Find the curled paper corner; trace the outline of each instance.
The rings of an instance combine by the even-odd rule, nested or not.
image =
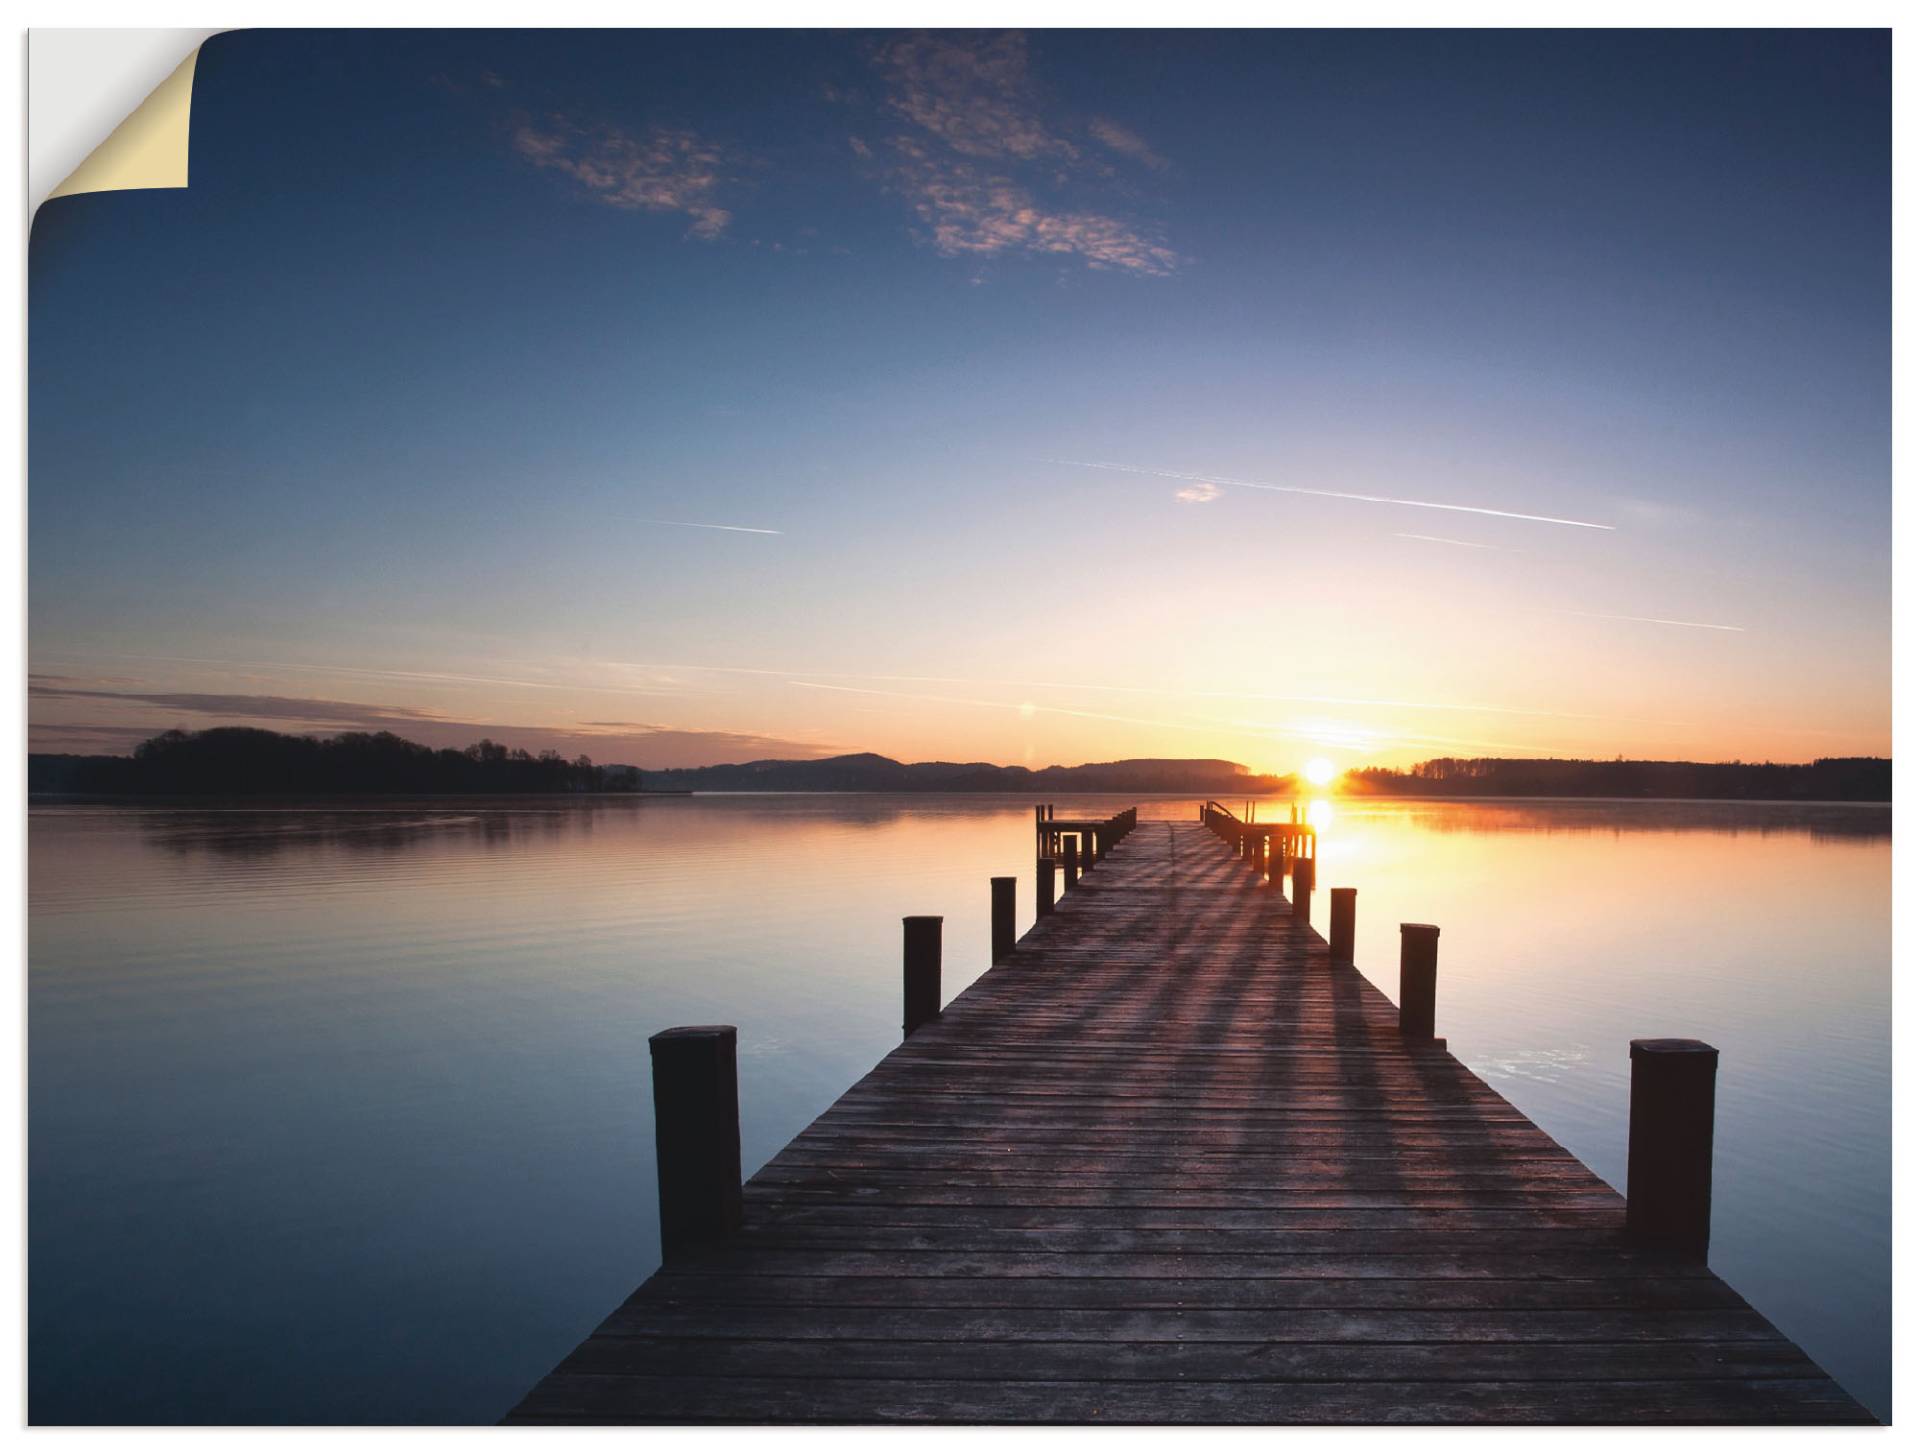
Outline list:
[[[189,180],[189,147],[193,80],[201,46],[196,44],[181,62],[48,194],[47,199],[101,191],[187,187]]]

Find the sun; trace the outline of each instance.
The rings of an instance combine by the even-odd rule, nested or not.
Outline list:
[[[1324,786],[1330,783],[1338,773],[1334,763],[1324,757],[1316,757],[1306,762],[1302,770],[1304,776],[1314,786]]]

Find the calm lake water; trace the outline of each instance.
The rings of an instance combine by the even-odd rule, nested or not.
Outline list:
[[[646,1036],[674,1023],[738,1023],[745,1163],[756,1169],[899,1040],[899,917],[944,913],[948,995],[986,966],[989,875],[1018,872],[1021,929],[1032,911],[1031,802],[1004,798],[853,795],[391,802],[282,807],[33,806],[29,826],[29,1409],[35,1422],[462,1422],[495,1420],[655,1267],[658,1258]],[[1890,1413],[1890,813],[1885,807],[1583,802],[1338,802],[1323,830],[1321,884],[1358,886],[1358,967],[1394,996],[1400,920],[1440,923],[1439,1027],[1455,1053],[1615,1186],[1624,1186],[1629,1039],[1697,1035],[1721,1048],[1712,1265],[1872,1410]],[[1144,817],[1193,817],[1192,800],[1056,799],[1060,816],[1103,815],[1136,800]]]

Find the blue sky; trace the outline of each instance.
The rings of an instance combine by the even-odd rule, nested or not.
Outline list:
[[[1310,754],[1352,765],[1456,753],[1802,758],[1890,750],[1889,49],[1884,32],[770,34],[237,32],[209,42],[196,72],[189,188],[56,199],[36,217],[30,273],[30,642],[34,747],[118,751],[156,729],[240,720],[310,732],[379,725],[439,744],[490,736],[650,766],[844,750],[1039,763],[1141,755],[1221,756],[1283,771]]]

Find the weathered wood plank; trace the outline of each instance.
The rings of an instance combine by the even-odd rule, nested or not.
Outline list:
[[[1031,1253],[1230,1256],[1236,1254],[1405,1256],[1416,1245],[1421,1254],[1480,1251],[1549,1253],[1585,1249],[1621,1240],[1616,1227],[1588,1225],[1415,1232],[1405,1228],[1358,1227],[1334,1230],[1149,1229],[1134,1227],[1118,1230],[1076,1226],[1022,1229],[969,1223],[962,1226],[824,1225],[809,1222],[749,1223],[735,1240],[738,1249],[809,1248],[884,1251],[927,1251],[1022,1255]]]
[[[1158,1278],[1201,1276],[1220,1278],[1492,1278],[1711,1277],[1710,1273],[1685,1259],[1624,1250],[1585,1249],[1551,1253],[1483,1249],[1440,1254],[1418,1248],[1401,1254],[1243,1254],[1237,1253],[1139,1254],[1039,1252],[982,1254],[951,1251],[881,1251],[845,1249],[725,1248],[690,1253],[674,1265],[680,1270],[738,1272],[750,1267],[770,1275],[804,1274],[885,1278],[946,1276]]]
[[[1264,1236],[1294,1232],[1345,1232],[1365,1228],[1432,1233],[1444,1241],[1447,1232],[1542,1227],[1594,1231],[1618,1227],[1618,1207],[1606,1202],[1580,1206],[1561,1199],[1536,1205],[1484,1207],[1456,1200],[1452,1205],[1398,1204],[1312,1208],[1232,1208],[1206,1204],[1188,1209],[1123,1204],[1080,1198],[1061,1203],[1032,1204],[863,1201],[852,1204],[829,1191],[803,1202],[789,1195],[752,1218],[756,1226],[769,1229],[803,1226],[862,1227],[916,1227],[961,1230],[977,1228],[1114,1231],[1238,1231]]]
[[[1798,1348],[1778,1337],[1732,1342],[1503,1344],[1450,1341],[1362,1345],[1287,1341],[1187,1342],[998,1341],[978,1338],[963,1345],[901,1338],[879,1341],[801,1341],[739,1337],[715,1339],[670,1335],[662,1337],[594,1337],[562,1365],[566,1374],[792,1378],[838,1377],[857,1365],[863,1377],[914,1379],[935,1368],[946,1379],[1034,1382],[1080,1380],[1160,1381],[1170,1379],[1247,1382],[1438,1380],[1460,1382],[1513,1379],[1574,1381],[1817,1378],[1821,1371]]]
[[[1235,1343],[1505,1343],[1510,1344],[1651,1342],[1666,1344],[1780,1339],[1769,1323],[1752,1309],[1551,1309],[1510,1311],[1295,1309],[1280,1319],[1269,1310],[1166,1309],[845,1309],[785,1306],[715,1306],[650,1298],[632,1300],[605,1323],[596,1337],[662,1336],[818,1340],[904,1339],[963,1345],[985,1340],[1120,1343],[1222,1342]]]
[[[855,1377],[786,1379],[553,1375],[536,1388],[510,1421],[529,1423],[1050,1423],[1393,1424],[1848,1423],[1862,1420],[1858,1405],[1828,1379],[1584,1381],[1252,1383],[1094,1380],[1051,1382],[862,1379]]]
[[[1282,1310],[1311,1307],[1356,1309],[1483,1310],[1534,1308],[1747,1308],[1743,1300],[1718,1278],[1648,1276],[1510,1279],[1454,1277],[1420,1279],[1315,1277],[1185,1277],[1175,1278],[919,1276],[880,1277],[661,1272],[650,1283],[651,1298],[690,1304],[744,1303],[830,1307],[1185,1308]]]

